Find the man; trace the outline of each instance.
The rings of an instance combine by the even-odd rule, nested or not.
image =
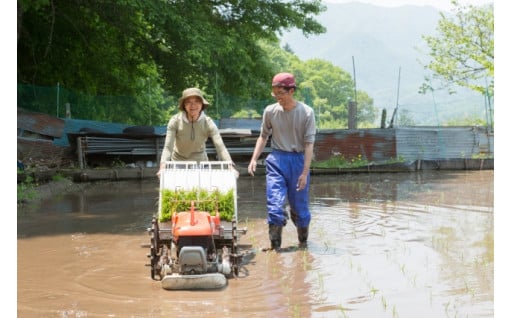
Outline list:
[[[266,170],[266,190],[269,232],[270,250],[280,250],[282,229],[286,224],[287,215],[285,211],[286,199],[290,207],[291,219],[297,229],[299,247],[306,248],[311,217],[309,209],[309,197],[310,165],[312,160],[316,129],[313,109],[309,106],[294,99],[296,84],[292,73],[278,73],[272,79],[272,95],[278,102],[266,107],[263,114],[260,136],[258,137],[248,169],[248,173],[253,176],[257,166],[257,160],[261,154],[270,136],[272,150],[265,160]]]

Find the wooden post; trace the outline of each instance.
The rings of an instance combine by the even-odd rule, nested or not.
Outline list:
[[[71,117],[70,103],[67,103],[65,104],[66,108],[66,113],[65,117],[68,119],[72,118]]]
[[[348,111],[349,115],[348,122],[348,129],[357,129],[357,103],[353,101],[349,101],[348,105],[349,107]]]
[[[82,146],[82,137],[77,137],[77,149],[78,159],[79,165],[81,169],[84,169],[85,164],[84,163],[83,153]]]

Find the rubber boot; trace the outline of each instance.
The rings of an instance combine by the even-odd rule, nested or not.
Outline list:
[[[307,246],[307,242],[309,230],[308,227],[303,227],[305,228],[297,228],[298,237],[299,243],[299,248],[306,248]]]
[[[271,244],[271,248],[269,249],[275,250],[279,250],[281,246],[282,229],[283,227],[279,225],[277,225],[269,224],[269,237]]]
[[[287,223],[290,218],[290,214],[289,212],[290,208],[288,206],[283,209],[284,218],[283,223],[283,227],[287,225]]]
[[[289,210],[290,217],[292,221],[292,222],[296,227],[297,225],[297,219],[298,217],[296,211],[294,210],[290,207]]]

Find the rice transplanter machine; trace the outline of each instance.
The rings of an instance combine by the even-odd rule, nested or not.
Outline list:
[[[148,230],[151,243],[143,247],[149,247],[150,273],[152,279],[161,280],[162,287],[169,290],[192,289],[214,289],[226,286],[228,278],[238,276],[243,256],[238,244],[239,236],[245,234],[247,230],[238,228],[236,175],[230,162],[214,161],[197,162],[193,161],[167,161],[160,177],[158,212],[152,218],[151,226]]]

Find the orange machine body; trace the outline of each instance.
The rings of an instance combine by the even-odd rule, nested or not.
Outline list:
[[[173,238],[177,241],[180,236],[186,237],[195,236],[212,236],[218,228],[220,223],[220,215],[211,216],[209,212],[201,211],[195,211],[193,203],[190,210],[190,211],[179,212],[174,214],[172,219],[173,229]]]

